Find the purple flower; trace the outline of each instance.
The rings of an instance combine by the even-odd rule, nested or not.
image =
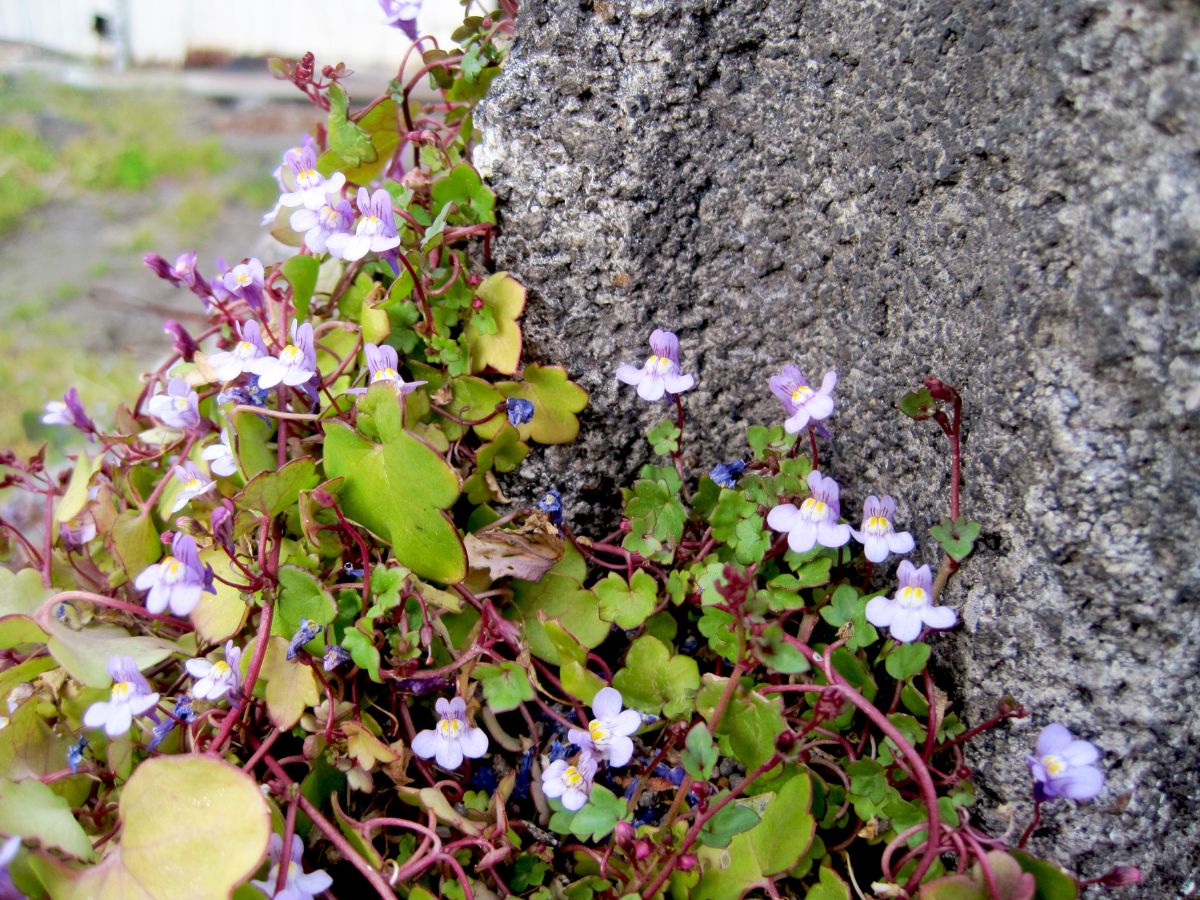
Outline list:
[[[188,430],[196,427],[201,422],[198,408],[199,398],[197,393],[189,387],[183,378],[176,376],[169,382],[166,392],[154,395],[147,403],[146,410],[150,415],[158,419],[167,427]]]
[[[72,774],[76,774],[80,765],[83,761],[84,757],[84,752],[88,745],[88,742],[85,736],[80,736],[78,740],[69,746],[67,750],[67,761]]]
[[[735,488],[738,480],[746,468],[746,463],[740,459],[727,464],[719,464],[710,471],[709,476],[716,484],[728,488]]]
[[[336,644],[327,645],[323,660],[323,667],[324,671],[328,672],[332,671],[341,665],[351,660],[352,656],[348,650]]]
[[[695,379],[691,374],[681,374],[679,362],[679,341],[674,333],[657,329],[650,336],[652,354],[640,370],[630,364],[621,365],[615,372],[617,379],[627,384],[636,385],[638,395],[649,402],[663,399],[664,394],[677,395],[694,387]]]
[[[415,41],[418,36],[417,18],[422,4],[422,0],[378,0],[386,18],[387,24],[404,32],[409,39]]]
[[[103,728],[108,737],[117,737],[128,732],[134,715],[141,715],[149,711],[158,703],[159,693],[152,692],[149,683],[141,674],[135,662],[131,657],[115,656],[108,659],[108,670],[113,680],[110,701],[102,701],[92,704],[84,714],[83,723],[90,728]]]
[[[424,759],[435,757],[438,765],[449,770],[457,769],[465,758],[479,758],[486,754],[488,747],[488,738],[482,730],[469,724],[465,716],[466,704],[462,698],[456,697],[450,701],[441,698],[434,704],[440,718],[435,728],[423,730],[413,737],[411,748],[416,755]]]
[[[316,637],[320,630],[318,625],[306,618],[301,618],[298,629],[291,638],[286,652],[286,660],[293,661],[303,646],[311,641]]]
[[[606,686],[596,694],[592,703],[593,718],[589,723],[587,731],[572,729],[568,731],[568,740],[587,751],[593,751],[598,757],[607,761],[611,767],[620,767],[626,765],[632,756],[634,747],[631,737],[641,726],[641,715],[633,710],[622,710],[622,696],[618,690]]]
[[[900,563],[897,571],[900,587],[894,597],[878,596],[870,600],[866,606],[865,615],[868,622],[877,627],[887,627],[893,640],[903,643],[913,641],[920,635],[923,625],[935,629],[949,629],[957,623],[957,614],[948,607],[933,605],[931,573],[928,564],[917,568],[907,559]]]
[[[401,395],[407,395],[418,387],[427,383],[426,381],[405,382],[398,372],[398,354],[394,348],[386,345],[380,346],[367,342],[364,349],[370,375],[370,385],[385,382],[390,384]]]
[[[267,356],[254,360],[247,364],[246,370],[257,375],[259,387],[265,389],[273,387],[281,383],[290,386],[298,386],[306,383],[316,375],[316,360],[312,324],[306,323],[299,325],[293,319],[292,328],[292,341],[280,353],[278,358]]]
[[[211,517],[211,529],[215,542],[225,549],[230,558],[234,555],[232,543],[233,535],[233,527],[235,516],[235,509],[231,501],[227,498],[223,498],[218,506],[213,509]]]
[[[172,471],[175,478],[182,485],[170,513],[177,512],[184,508],[191,500],[206,493],[214,488],[215,482],[211,479],[194,463],[189,460],[181,465],[174,466]]]
[[[167,320],[164,324],[164,332],[172,337],[174,349],[185,362],[191,363],[199,347],[195,340],[179,322],[172,320]]]
[[[250,258],[244,263],[235,266],[222,276],[223,286],[230,296],[245,300],[252,309],[263,310],[264,266],[257,258]]]
[[[332,878],[323,870],[316,870],[310,873],[304,873],[300,863],[304,849],[302,841],[299,836],[293,836],[285,886],[277,895],[275,891],[282,856],[283,842],[281,835],[272,834],[269,846],[269,854],[272,866],[265,881],[251,880],[250,883],[268,897],[278,900],[313,900],[317,895],[332,887]]]
[[[809,383],[797,367],[788,363],[779,374],[770,379],[770,388],[783,405],[789,418],[785,422],[785,431],[790,434],[799,433],[811,423],[818,423],[828,418],[834,412],[834,402],[831,395],[838,378],[836,371],[826,372],[819,390],[814,392]]]
[[[242,652],[231,640],[225,643],[223,661],[212,662],[204,658],[188,660],[184,665],[189,674],[198,679],[193,688],[193,693],[197,699],[216,701],[227,694],[236,695],[240,686],[241,674],[239,668]]]
[[[62,401],[50,401],[45,404],[42,422],[49,425],[56,424],[71,425],[88,434],[94,433],[96,429],[93,421],[87,415],[76,388],[72,387],[64,395]]]
[[[570,811],[579,811],[588,801],[597,765],[595,757],[585,751],[576,765],[568,764],[566,760],[561,759],[551,763],[542,773],[542,790],[547,798],[560,798],[564,808]]]
[[[69,548],[80,548],[95,538],[97,531],[94,519],[87,513],[81,513],[80,515],[60,524],[59,533],[62,540]]]
[[[303,208],[296,210],[289,218],[290,227],[295,231],[304,233],[304,244],[315,253],[322,253],[326,251],[329,238],[335,234],[344,234],[348,237],[354,217],[353,209],[345,199],[340,199],[334,204],[326,203],[318,210]]]
[[[788,544],[791,550],[798,553],[808,552],[817,544],[831,548],[839,548],[850,540],[850,527],[846,524],[839,524],[840,512],[839,487],[833,478],[823,476],[816,470],[809,474],[807,481],[811,494],[799,508],[790,503],[775,506],[768,514],[767,523],[773,530],[788,533]]]
[[[507,398],[506,405],[506,415],[512,425],[517,426],[531,422],[535,412],[535,406],[531,401],[521,398]]]
[[[135,588],[149,591],[146,604],[149,612],[158,613],[169,607],[172,613],[178,616],[189,615],[199,602],[202,592],[215,593],[212,583],[212,567],[202,567],[194,538],[177,532],[172,543],[172,553],[160,562],[149,566],[135,579]]]
[[[173,266],[162,257],[154,253],[145,254],[144,263],[157,275],[177,287],[184,285],[200,296],[208,295],[212,291],[207,282],[196,270],[196,251],[191,251],[178,256]]]
[[[1062,797],[1075,800],[1088,800],[1098,796],[1105,782],[1105,775],[1094,765],[1099,759],[1099,750],[1089,742],[1074,738],[1065,726],[1055,723],[1043,728],[1036,742],[1036,756],[1027,756],[1027,763],[1035,781],[1035,793],[1040,800]]]
[[[895,514],[895,500],[887,494],[881,498],[871,495],[864,502],[863,520],[861,530],[850,529],[854,539],[864,545],[866,558],[873,563],[882,563],[890,553],[903,554],[913,551],[915,544],[911,534],[907,532],[895,532],[892,521]]]
[[[295,189],[283,192],[278,200],[281,205],[289,208],[302,206],[309,210],[319,210],[326,205],[327,195],[339,193],[346,182],[344,174],[336,171],[328,180],[316,170],[316,152],[314,146],[306,146],[288,158],[287,163],[294,173]]]
[[[203,449],[201,458],[209,463],[210,470],[218,476],[227,477],[234,475],[237,471],[237,464],[233,452],[227,428],[220,431],[220,440]]]
[[[355,234],[333,234],[327,239],[326,246],[331,255],[350,261],[360,260],[369,252],[382,253],[397,247],[400,242],[395,222],[390,194],[381,187],[372,194],[360,186],[356,200],[358,208],[362,215],[357,224]]]
[[[184,694],[176,698],[173,714],[167,717],[153,727],[151,739],[147,745],[147,750],[155,750],[180,722],[189,723],[195,720],[195,714],[193,710],[191,696]]]
[[[563,520],[563,509],[561,495],[557,490],[549,489],[544,495],[538,503],[539,510],[548,514],[552,522],[556,525],[561,525]]]
[[[219,380],[224,383],[232,381],[249,370],[248,364],[269,354],[261,336],[261,328],[256,321],[250,320],[237,325],[240,339],[231,351],[220,351],[207,356],[207,363]]]

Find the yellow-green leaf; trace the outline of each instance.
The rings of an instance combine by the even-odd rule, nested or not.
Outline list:
[[[40,781],[31,779],[19,782],[0,780],[0,832],[9,835],[18,835],[24,839],[37,841],[43,847],[59,849],[79,859],[91,860],[95,855],[86,834],[72,814],[69,803]]]
[[[518,427],[522,440],[533,440],[545,444],[569,443],[578,436],[579,422],[576,415],[587,406],[588,393],[568,379],[565,369],[555,366],[542,367],[531,363],[525,368],[522,382],[504,382],[497,385],[505,396],[524,398],[534,403],[535,411],[531,421]]]
[[[191,620],[201,638],[208,643],[219,643],[229,638],[240,630],[246,619],[249,608],[240,590],[214,578],[216,594],[202,593],[200,601],[191,614]],[[227,554],[222,549],[214,548],[200,553],[201,563],[211,565],[215,573],[225,579],[236,582],[245,578],[244,574],[234,568]]]
[[[519,366],[522,344],[522,335],[517,320],[525,307],[527,289],[506,272],[498,272],[485,279],[476,290],[476,296],[483,301],[485,309],[490,310],[497,328],[493,334],[483,334],[468,322],[465,332],[470,353],[470,367],[472,372],[480,372],[488,368],[504,374],[514,374]]]
[[[265,697],[268,709],[268,715],[273,725],[282,730],[287,730],[295,726],[306,709],[317,704],[320,698],[316,679],[309,666],[285,659],[289,642],[279,636],[272,636],[269,640],[262,667],[260,677],[265,683]],[[249,659],[252,655],[251,647],[247,646],[243,659]]]

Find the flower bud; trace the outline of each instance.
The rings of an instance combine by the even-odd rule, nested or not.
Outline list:
[[[1141,877],[1140,870],[1136,867],[1130,866],[1116,866],[1094,882],[1103,886],[1111,888],[1139,884]]]
[[[634,857],[636,861],[641,861],[647,858],[652,853],[652,846],[649,840],[643,838],[637,841],[634,846]]]
[[[636,833],[634,828],[629,822],[620,821],[616,823],[614,831],[614,838],[619,847],[628,847],[635,839]]]
[[[696,867],[697,863],[697,859],[695,855],[690,853],[681,855],[678,861],[677,866],[678,869],[685,872],[690,871]]]

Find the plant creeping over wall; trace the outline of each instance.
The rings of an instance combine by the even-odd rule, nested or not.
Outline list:
[[[962,398],[936,377],[902,399],[896,414],[933,422],[947,435],[948,514],[929,534],[944,555],[937,572],[909,561],[918,541],[896,516],[904,485],[840,485],[822,469],[837,419],[837,373],[812,383],[790,362],[760,386],[780,400],[780,419],[749,426],[745,452],[698,473],[685,466],[690,374],[675,333],[658,328],[640,366],[633,347],[613,347],[621,404],[654,403],[665,415],[646,435],[660,459],[623,491],[621,528],[605,537],[577,534],[553,484],[532,508],[506,498],[502,482],[536,445],[571,443],[588,400],[563,361],[524,358],[519,320],[527,298],[518,273],[494,271],[495,196],[472,166],[473,109],[501,68],[518,10],[507,0],[491,15],[467,17],[447,50],[428,37],[414,43],[421,65],[365,107],[351,100],[349,71],[306,58],[272,64],[325,114],[280,160],[278,202],[263,224],[291,253],[281,264],[147,256],[150,270],[195,297],[203,329],[165,323],[173,351],[108,423],[94,422],[73,392],[46,404],[45,420],[81,433],[73,466],[57,473],[40,457],[3,456],[4,484],[39,512],[28,521],[0,519],[0,700],[0,824],[6,880],[30,897],[402,896],[411,898],[786,897],[1071,898],[1085,886],[1136,883],[1134,867],[1076,877],[1022,849],[1040,824],[1103,791],[1101,750],[1057,723],[1045,723],[1028,758],[1036,814],[1022,834],[995,837],[974,823],[972,774],[962,748],[974,735],[1032,713],[1010,699],[987,722],[963,723],[928,671],[932,652],[958,615],[938,599],[980,533],[960,509]],[[396,25],[410,31],[415,4],[389,4]]]

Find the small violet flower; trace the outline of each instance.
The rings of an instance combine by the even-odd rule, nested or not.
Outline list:
[[[67,521],[60,524],[59,533],[64,544],[73,549],[81,548],[96,537],[97,529],[93,518],[85,512]]]
[[[563,509],[561,495],[557,490],[549,489],[543,496],[538,504],[538,510],[547,513],[554,525],[561,525],[563,521]]]
[[[387,24],[400,30],[411,40],[415,41],[418,36],[417,19],[423,0],[378,0],[385,16]]]
[[[84,752],[88,746],[88,742],[85,736],[80,736],[78,740],[69,746],[67,750],[67,759],[68,765],[72,774],[77,774],[79,767],[82,763],[84,758]]]
[[[298,629],[290,640],[286,653],[286,660],[293,661],[303,646],[311,641],[316,637],[320,630],[318,625],[306,618],[301,618]]]
[[[514,427],[531,422],[535,412],[535,406],[530,400],[519,398],[508,398],[506,402],[506,414],[509,421]]]
[[[560,798],[564,808],[570,811],[579,811],[588,801],[597,766],[596,760],[590,753],[584,753],[576,766],[563,759],[552,762],[542,773],[542,790],[547,798]]]
[[[220,439],[203,450],[200,457],[209,463],[209,467],[214,474],[224,477],[231,476],[237,472],[237,466],[227,428],[220,431]]]
[[[164,332],[172,338],[173,348],[185,362],[189,363],[193,362],[195,354],[199,349],[199,345],[183,325],[176,320],[167,320],[164,324]]]
[[[572,729],[568,731],[568,740],[584,749],[586,755],[590,750],[614,767],[624,767],[632,757],[634,746],[631,737],[642,725],[641,715],[636,710],[622,710],[622,697],[619,691],[610,687],[605,687],[595,694],[592,704],[593,719],[589,722],[587,731]]]
[[[197,393],[189,388],[185,380],[178,376],[171,379],[165,392],[154,395],[147,403],[146,411],[169,428],[188,430],[196,427],[201,422],[198,408],[199,398]]]
[[[439,699],[434,706],[440,718],[435,728],[423,730],[415,735],[410,748],[416,755],[424,759],[435,757],[438,765],[447,770],[457,769],[465,758],[480,758],[488,751],[488,740],[486,734],[480,729],[469,724],[465,718],[466,704],[462,698],[456,697],[452,700]]]
[[[293,320],[292,331],[292,341],[280,353],[278,358],[266,356],[251,362],[246,366],[247,370],[257,375],[259,387],[265,389],[273,387],[281,383],[288,386],[299,386],[305,384],[316,375],[316,360],[312,324],[306,323],[298,326]]]
[[[64,395],[62,401],[50,401],[45,404],[44,411],[41,421],[48,425],[70,425],[88,434],[94,433],[96,429],[94,422],[87,415],[76,388],[72,387]]]
[[[310,873],[304,873],[300,863],[304,847],[300,836],[293,835],[285,886],[279,893],[275,892],[283,849],[283,841],[280,835],[272,834],[268,850],[271,863],[271,868],[265,880],[251,880],[250,883],[267,897],[279,900],[311,900],[331,887],[333,880],[324,870],[316,870]]]
[[[295,189],[283,192],[278,200],[281,205],[288,208],[299,207],[315,211],[327,205],[327,195],[340,193],[346,181],[344,174],[336,171],[327,179],[316,170],[316,151],[314,146],[306,146],[287,158],[286,163],[294,173]]]
[[[652,354],[640,370],[629,364],[619,366],[615,373],[618,380],[636,386],[638,395],[644,400],[655,401],[662,399],[665,395],[677,395],[694,387],[695,380],[693,375],[681,373],[679,362],[679,341],[674,333],[657,329],[650,336]]]
[[[1063,798],[1078,800],[1090,800],[1099,794],[1105,784],[1105,775],[1095,765],[1100,755],[1098,748],[1089,742],[1074,738],[1065,726],[1055,723],[1043,728],[1036,742],[1036,756],[1027,756],[1027,763],[1035,782],[1035,796],[1040,800]]]
[[[162,256],[151,252],[144,256],[144,263],[157,275],[177,287],[183,285],[200,295],[210,294],[211,290],[207,282],[196,270],[197,252],[191,251],[179,255],[172,266]]]
[[[949,629],[957,623],[957,614],[946,606],[934,606],[932,596],[932,577],[928,564],[917,568],[907,559],[900,563],[897,572],[901,585],[894,597],[878,596],[868,602],[865,612],[866,620],[876,627],[888,627],[891,639],[902,643],[911,642],[919,636],[923,625],[935,629]]]
[[[354,217],[353,209],[345,199],[340,199],[335,203],[327,202],[317,210],[305,208],[298,209],[290,216],[289,223],[292,230],[304,234],[304,244],[315,253],[322,253],[326,251],[329,238],[336,234],[344,234],[348,236]]]
[[[84,714],[83,724],[90,728],[103,728],[108,737],[117,737],[128,732],[131,726],[133,716],[145,714],[157,704],[160,694],[151,691],[149,683],[141,674],[132,657],[114,656],[108,660],[108,671],[114,682],[111,689],[111,700],[93,703]]]
[[[327,645],[323,660],[323,667],[324,671],[329,672],[352,659],[350,652],[339,645],[333,644]]]
[[[773,530],[787,533],[789,548],[798,553],[808,552],[818,543],[824,547],[837,548],[846,544],[850,538],[850,527],[846,524],[839,524],[840,512],[839,488],[834,478],[822,476],[817,470],[809,474],[807,481],[811,494],[799,508],[790,503],[777,505],[768,513],[767,523]]]
[[[256,321],[250,320],[237,325],[240,339],[232,350],[213,353],[207,357],[207,364],[222,383],[228,383],[250,370],[248,364],[269,355],[261,336],[261,327]]]
[[[746,469],[746,463],[740,459],[732,462],[719,464],[712,469],[709,474],[710,479],[720,486],[728,488],[736,488],[737,481]]]
[[[224,661],[211,662],[204,658],[188,660],[185,665],[186,671],[197,679],[192,691],[197,699],[215,701],[227,695],[236,695],[240,686],[241,675],[239,667],[242,654],[242,649],[235,647],[232,640],[225,643]]]
[[[135,587],[140,590],[148,590],[147,609],[153,613],[160,613],[168,607],[174,615],[183,616],[190,614],[198,604],[203,592],[216,593],[212,583],[213,574],[210,566],[202,566],[194,539],[188,535],[176,533],[172,543],[172,553],[160,562],[147,567],[135,580]]]
[[[890,553],[899,555],[911,552],[916,544],[909,532],[895,532],[892,521],[895,515],[896,501],[890,496],[886,495],[881,498],[871,495],[864,502],[863,520],[861,530],[850,529],[855,540],[864,545],[866,558],[873,563],[882,563]]]
[[[836,370],[825,373],[820,389],[814,392],[807,380],[796,366],[787,364],[779,374],[770,378],[770,388],[783,405],[789,417],[784,424],[786,433],[793,434],[800,432],[812,423],[818,423],[828,418],[834,412],[834,402],[831,394],[838,380]]]
[[[223,286],[230,296],[245,300],[252,309],[263,310],[264,266],[258,258],[250,258],[244,263],[238,264],[222,276]]]
[[[407,395],[428,382],[424,381],[405,382],[398,372],[399,364],[397,351],[392,347],[387,345],[379,346],[368,342],[363,349],[369,369],[369,384],[387,383],[400,395]],[[360,388],[353,392],[360,393],[365,390]]]
[[[333,234],[327,239],[326,246],[331,255],[351,262],[361,259],[369,252],[383,253],[397,247],[400,242],[393,213],[391,195],[381,187],[372,194],[360,186],[356,200],[358,208],[362,215],[357,224],[355,234]]]
[[[181,465],[177,465],[173,467],[174,476],[182,486],[172,508],[171,513],[177,512],[184,508],[191,500],[212,490],[215,486],[215,482],[211,479],[197,466],[190,460]]]
[[[176,699],[173,715],[167,717],[153,727],[151,738],[147,745],[148,750],[155,750],[162,742],[175,728],[180,722],[189,723],[195,720],[191,696],[184,694]]]

